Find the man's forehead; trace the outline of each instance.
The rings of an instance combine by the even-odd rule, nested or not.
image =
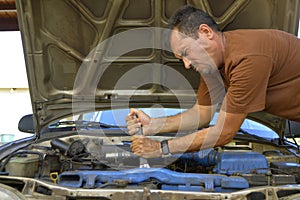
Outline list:
[[[173,30],[171,35],[171,39],[170,42],[172,50],[176,57],[177,56],[181,54],[181,49],[180,51],[182,44],[181,42],[182,38],[183,37],[181,37],[179,32],[175,30]]]
[[[171,39],[175,39],[175,40],[179,41],[185,38],[186,37],[183,33],[179,32],[180,31],[176,28],[175,27],[172,31],[171,35]]]
[[[191,42],[195,40],[191,38],[175,29],[174,29],[171,34],[171,49],[172,47],[173,51],[176,51],[173,53],[180,53],[180,52],[184,46],[185,46]]]
[[[180,58],[182,57],[183,52],[186,47],[187,44],[184,41],[187,37],[183,34],[178,31],[174,30],[172,33],[171,40],[171,47],[173,52],[175,56],[175,57]]]

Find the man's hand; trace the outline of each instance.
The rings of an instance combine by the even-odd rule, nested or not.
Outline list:
[[[134,154],[138,156],[141,156],[145,158],[149,158],[160,157],[162,156],[161,146],[160,142],[152,140],[146,137],[142,136],[132,136],[131,139],[131,148]]]
[[[127,127],[128,131],[129,134],[132,135],[136,134],[141,127],[142,125],[143,131],[143,135],[149,135],[151,134],[150,127],[151,118],[141,110],[133,109],[131,107],[130,112],[126,118]]]

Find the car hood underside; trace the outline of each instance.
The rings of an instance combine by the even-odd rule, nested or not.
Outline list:
[[[140,0],[108,1],[80,0],[76,1],[58,0],[47,1],[39,0],[30,0],[24,1],[16,0],[19,25],[22,36],[31,97],[37,133],[52,121],[76,112],[118,106],[126,106],[130,103],[147,106],[156,104],[186,107],[190,106],[195,102],[200,75],[190,70],[185,69],[181,61],[174,57],[169,47],[166,30],[168,20],[176,9],[186,4],[192,4],[208,12],[216,21],[223,31],[237,29],[260,28],[283,30],[293,34],[297,34],[299,11],[299,0],[288,1],[276,0],[265,1],[255,0],[230,0],[221,2],[213,0],[190,1],[178,0],[174,1]],[[279,119],[264,120],[277,130],[279,125],[273,123]]]

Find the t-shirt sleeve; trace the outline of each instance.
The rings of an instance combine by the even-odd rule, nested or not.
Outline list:
[[[227,91],[224,101],[223,101],[221,109],[226,112],[233,113],[249,113],[259,111],[265,109],[266,100],[266,96],[268,84],[272,68],[272,61],[269,57],[265,56],[247,56],[247,57],[239,61],[235,66],[230,69],[229,76],[230,84]]]

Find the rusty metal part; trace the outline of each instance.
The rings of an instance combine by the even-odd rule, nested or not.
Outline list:
[[[15,0],[0,0],[0,10],[16,10]]]
[[[17,11],[15,10],[4,10],[6,11],[0,10],[0,18],[3,19],[16,19],[17,17]]]
[[[5,10],[7,11],[0,10],[0,31],[15,31],[19,30],[18,23],[17,15],[17,11],[13,10]]]
[[[15,0],[0,0],[0,31],[15,31],[19,30],[17,16],[17,12],[15,2]]]

